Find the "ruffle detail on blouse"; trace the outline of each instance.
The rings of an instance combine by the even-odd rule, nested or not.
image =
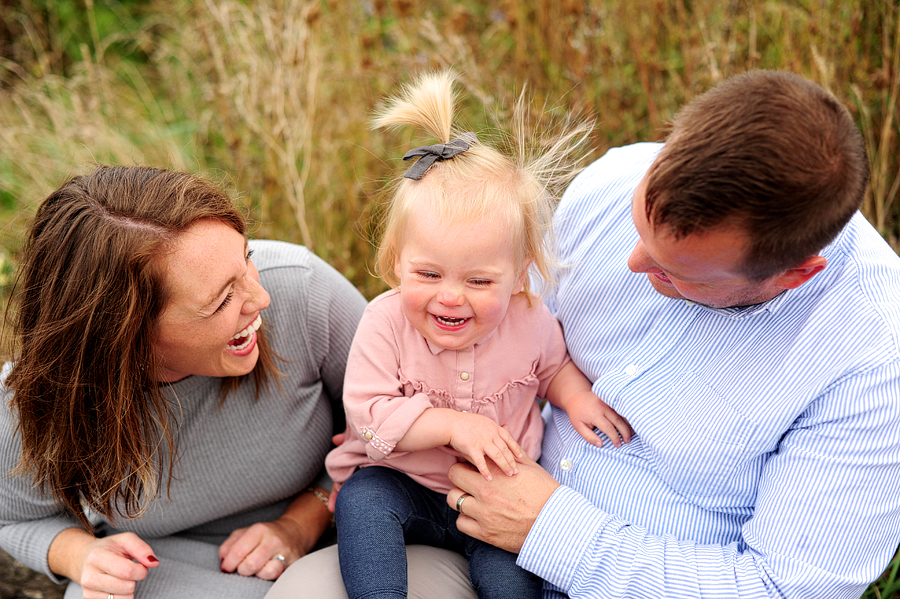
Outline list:
[[[409,385],[415,392],[427,395],[431,401],[434,407],[457,409],[455,399],[445,389],[435,389],[422,382],[409,379],[400,371],[399,382],[404,386]],[[504,384],[502,388],[496,392],[483,398],[472,398],[471,403],[472,411],[479,412],[482,406],[495,403],[501,399],[512,389],[519,386],[528,386],[538,379],[537,375],[538,361],[534,360],[529,373],[523,377]]]
[[[417,393],[422,393],[428,396],[432,403],[433,407],[447,408],[456,409],[453,398],[446,390],[440,389],[435,389],[427,385],[423,382],[408,379],[401,371],[399,374],[399,381],[404,388],[407,384]]]
[[[505,384],[500,390],[489,396],[479,399],[473,399],[473,406],[479,406],[496,402],[502,398],[511,389],[520,386],[528,385],[539,379],[536,373],[538,366],[538,362],[536,359],[532,364],[531,371],[522,378],[511,381]]]

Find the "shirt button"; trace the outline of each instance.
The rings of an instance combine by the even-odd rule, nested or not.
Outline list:
[[[629,364],[625,369],[625,371],[626,375],[630,376],[634,376],[637,372],[638,371],[638,367],[634,364]]]
[[[688,306],[692,306],[696,303],[690,300],[684,300],[686,305]]]
[[[463,381],[467,381],[469,378],[469,373],[465,372],[460,373],[460,377]]]
[[[364,436],[367,440],[371,440],[373,437],[374,436],[372,432],[368,431],[365,434],[364,432]]]
[[[561,460],[560,464],[560,468],[564,471],[568,471],[573,467],[573,463],[570,459],[566,458],[565,458]]]

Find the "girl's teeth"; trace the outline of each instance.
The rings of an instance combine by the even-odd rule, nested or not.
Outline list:
[[[451,326],[460,324],[466,320],[465,318],[451,318],[439,316],[436,316],[437,320],[443,324]]]

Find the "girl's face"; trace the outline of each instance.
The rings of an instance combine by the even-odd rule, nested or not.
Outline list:
[[[250,260],[245,237],[226,224],[216,220],[207,219],[196,222],[183,233],[176,243],[174,251],[160,258],[170,296],[159,321],[154,348],[160,364],[158,382],[173,382],[191,375],[223,377],[244,375],[252,371],[259,356],[256,331],[260,323],[260,311],[269,306],[269,294],[260,286],[258,271]]]
[[[410,215],[406,241],[395,263],[394,271],[400,282],[400,296],[404,315],[427,340],[444,349],[464,349],[482,341],[496,329],[506,314],[511,296],[522,290],[527,268],[517,268],[511,237],[488,218],[465,223],[443,223],[428,210],[419,210]]]

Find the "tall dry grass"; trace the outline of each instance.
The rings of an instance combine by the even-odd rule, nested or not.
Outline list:
[[[404,133],[372,134],[367,119],[381,98],[420,69],[453,66],[470,98],[464,106],[475,128],[503,126],[504,111],[525,85],[534,99],[535,112],[589,111],[599,117],[594,156],[615,145],[663,138],[667,121],[681,105],[727,76],[751,68],[785,68],[815,80],[841,98],[855,116],[867,140],[874,175],[864,211],[896,249],[898,242],[898,87],[900,83],[900,20],[895,6],[876,0],[861,0],[851,6],[832,0],[808,4],[740,1],[670,1],[502,0],[496,3],[407,0],[285,0],[248,4],[240,0],[158,1],[141,12],[143,26],[126,39],[118,32],[102,37],[94,25],[78,56],[58,60],[60,43],[34,30],[20,37],[19,62],[0,62],[6,87],[0,90],[0,139],[10,150],[0,155],[0,214],[7,256],[16,250],[15,233],[32,205],[67,174],[91,161],[149,163],[208,172],[229,181],[258,223],[255,234],[306,243],[371,296],[382,287],[368,275],[376,197],[381,184],[413,141]],[[147,52],[144,64],[122,59],[110,50],[129,43]],[[27,24],[29,15],[22,12],[15,20]]]

